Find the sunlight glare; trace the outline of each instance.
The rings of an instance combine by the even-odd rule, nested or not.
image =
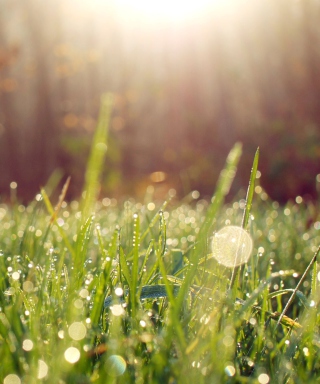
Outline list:
[[[111,0],[109,3],[104,0],[82,0],[81,5],[83,11],[88,10],[94,14],[107,11],[113,13],[115,17],[123,20],[129,24],[142,21],[148,24],[168,23],[178,24],[202,18],[211,13],[237,13],[241,10],[244,0],[159,0]]]
[[[133,12],[145,18],[156,20],[164,20],[179,21],[187,19],[207,10],[211,4],[218,1],[206,0],[163,0],[159,1],[141,0],[118,0],[119,5],[123,11],[129,14]]]

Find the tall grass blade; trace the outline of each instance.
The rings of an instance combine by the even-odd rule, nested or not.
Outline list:
[[[260,151],[258,146],[255,154],[253,164],[251,171],[249,183],[246,198],[246,204],[242,222],[242,229],[246,229],[249,220],[253,197],[254,193],[255,185],[255,181],[258,168],[259,156]]]
[[[75,256],[75,252],[69,240],[65,231],[64,230],[57,222],[56,212],[55,211],[45,190],[41,188],[41,194],[43,198],[43,200],[48,211],[51,216],[51,220],[53,220],[52,222],[50,221],[49,227],[54,223],[56,224],[59,232],[64,241],[65,244],[70,253],[73,257]]]
[[[317,258],[320,252],[320,246],[319,246],[306,269],[300,279],[294,290],[287,303],[280,316],[275,328],[277,328],[279,324],[280,324],[283,317],[285,315],[295,296],[306,276],[309,272],[317,260]]]
[[[82,203],[82,222],[87,220],[88,216],[91,215],[94,210],[94,206],[100,189],[100,179],[106,154],[107,148],[108,129],[112,106],[112,94],[104,94],[101,99],[101,108],[97,127],[95,132],[85,175],[85,180],[84,191],[85,196]]]
[[[244,229],[247,227],[249,220],[255,186],[255,181],[258,168],[259,156],[260,151],[258,146],[255,154],[251,171],[248,188],[246,198],[246,204],[245,208],[241,227]],[[234,267],[232,273],[230,281],[229,289],[232,294],[233,301],[236,296],[236,291],[239,284],[240,278],[241,266],[239,267]]]
[[[224,169],[221,172],[218,181],[215,193],[212,199],[204,221],[200,229],[197,239],[197,243],[194,249],[191,253],[190,260],[190,268],[186,273],[184,283],[181,288],[177,300],[176,308],[181,308],[181,307],[195,275],[198,267],[198,261],[207,254],[207,241],[209,234],[209,230],[211,227],[214,219],[222,205],[226,196],[229,192],[233,180],[235,176],[238,164],[242,151],[242,146],[240,143],[236,143],[228,155]]]
[[[137,290],[138,274],[139,260],[140,238],[140,219],[139,217],[136,213],[134,216],[134,221],[133,226],[134,224],[133,237],[133,256],[131,273],[132,275],[131,283],[132,285],[132,289],[130,293],[130,307],[132,312],[132,316],[135,316],[136,312],[137,300]]]

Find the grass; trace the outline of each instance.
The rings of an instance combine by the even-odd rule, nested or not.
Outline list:
[[[81,201],[65,202],[66,187],[54,209],[46,186],[27,207],[15,201],[10,205],[0,204],[0,380],[6,384],[29,383],[227,383],[307,383],[319,382],[320,371],[319,298],[319,276],[316,262],[320,242],[319,203],[289,202],[283,207],[271,200],[259,185],[257,175],[259,152],[254,159],[247,196],[241,190],[232,203],[224,204],[224,198],[228,194],[241,154],[241,146],[237,144],[230,152],[211,201],[199,199],[195,192],[180,202],[171,194],[163,204],[149,199],[144,204],[130,199],[122,203],[106,198],[97,200],[101,170],[106,146],[108,119],[111,106],[110,97],[105,97],[86,175],[86,192]],[[240,226],[249,232],[253,241],[253,251],[248,263],[238,268],[226,268],[212,257],[211,241],[214,232],[227,225]],[[103,307],[106,296],[111,306]],[[152,298],[145,298],[148,292],[154,293]]]

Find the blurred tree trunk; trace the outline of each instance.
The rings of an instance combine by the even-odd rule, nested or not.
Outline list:
[[[3,89],[0,88],[0,171],[1,176],[0,183],[0,192],[2,193],[9,190],[9,182],[20,178],[21,172],[21,157],[17,155],[20,149],[19,143],[17,142],[18,132],[16,128],[19,123],[19,119],[14,108],[14,102],[15,96],[14,92],[7,92]],[[19,53],[19,46],[9,46],[5,38],[6,12],[0,12],[0,85],[7,79],[11,78],[10,68]]]
[[[30,158],[30,167],[25,169],[25,175],[28,179],[30,189],[36,190],[40,183],[44,184],[46,180],[50,175],[57,165],[57,157],[59,141],[59,132],[58,125],[55,120],[55,115],[52,104],[53,90],[52,84],[53,72],[53,67],[50,68],[50,57],[52,60],[52,53],[57,36],[55,31],[59,30],[59,20],[58,16],[59,8],[59,2],[53,5],[52,2],[44,2],[36,0],[24,0],[22,3],[24,8],[25,16],[26,28],[29,32],[29,42],[35,59],[37,74],[35,88],[35,116],[34,121],[28,123],[27,127],[33,139],[28,150]],[[46,33],[43,33],[43,25],[47,26]]]
[[[301,2],[302,12],[302,30],[305,38],[304,42],[307,73],[306,95],[304,99],[307,105],[307,111],[309,119],[313,121],[319,128],[320,124],[320,49],[319,51],[320,43],[319,29],[320,11],[320,7],[319,2],[309,0],[305,0]]]

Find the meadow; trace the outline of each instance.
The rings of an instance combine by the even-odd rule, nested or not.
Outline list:
[[[110,111],[110,101],[103,104],[87,168],[85,185],[79,201],[67,201],[68,180],[57,202],[50,201],[54,185],[46,185],[29,205],[21,205],[15,198],[16,184],[11,185],[11,202],[0,204],[0,380],[5,384],[36,383],[234,383],[319,383],[320,364],[319,305],[320,274],[317,270],[320,236],[319,202],[305,202],[301,196],[283,206],[270,199],[259,183],[259,149],[248,172],[248,191],[239,191],[231,203],[225,203],[242,151],[241,144],[236,144],[230,152],[211,200],[202,199],[195,190],[179,201],[172,190],[168,191],[168,198],[162,202],[153,200],[152,189],[148,189],[144,201],[140,202],[130,199],[121,202],[107,197],[98,198],[100,177],[107,145],[107,128]],[[238,227],[250,236],[252,248],[250,257],[244,264],[239,250],[228,243],[228,239],[217,246],[216,234],[223,228]]]

